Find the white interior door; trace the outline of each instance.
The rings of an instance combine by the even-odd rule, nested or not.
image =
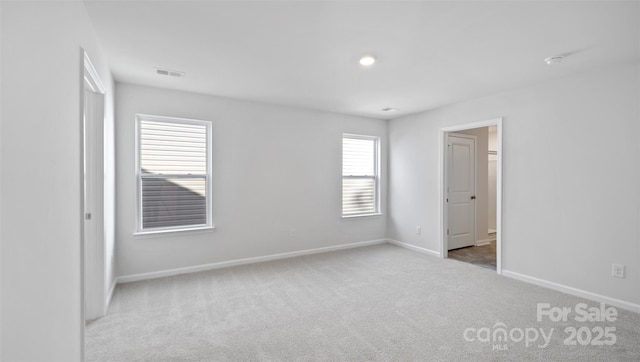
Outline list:
[[[103,198],[104,177],[103,144],[104,109],[104,95],[85,89],[84,96],[84,213],[85,217],[84,226],[84,267],[85,319],[89,320],[98,318],[104,315],[103,275],[104,263],[103,257],[104,253]]]
[[[448,250],[475,245],[475,203],[476,165],[475,152],[476,148],[475,140],[472,136],[456,135],[449,135],[448,139],[447,186],[448,246]]]

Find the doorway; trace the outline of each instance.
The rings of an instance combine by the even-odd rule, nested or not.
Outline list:
[[[502,118],[444,128],[440,129],[441,153],[440,161],[441,199],[440,217],[441,221],[441,255],[445,258],[452,258],[496,270],[499,275],[502,269],[501,200],[502,178],[501,156],[502,136]]]

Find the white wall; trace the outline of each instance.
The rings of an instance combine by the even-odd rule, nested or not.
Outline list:
[[[82,47],[87,50],[107,87],[111,93],[111,78],[99,49],[83,4],[79,2],[2,2],[1,21],[1,105],[1,203],[2,224],[1,235],[1,340],[3,361],[77,361],[82,359],[83,318],[81,304],[81,227],[82,219],[81,196],[81,137]]]
[[[386,175],[387,121],[237,101],[209,96],[124,84],[116,84],[117,201],[117,266],[120,277],[225,261],[386,238],[386,215],[346,220],[341,219],[341,133],[367,134],[381,137],[382,175]],[[216,231],[172,233],[161,235],[134,236],[135,220],[136,180],[134,171],[134,118],[136,113],[208,120],[213,122],[213,219]],[[386,181],[383,177],[382,208],[386,212]],[[296,229],[296,238],[290,238],[290,229]]]
[[[476,239],[476,243],[485,243],[489,240],[488,231],[488,168],[488,127],[481,127],[467,130],[452,132],[476,136]]]
[[[486,97],[391,121],[389,125],[390,149],[389,159],[390,173],[389,197],[390,203],[389,234],[392,238],[439,252],[439,129],[443,127],[503,117],[503,269],[640,305],[640,245],[638,228],[640,171],[639,130],[640,67],[634,64],[595,71],[501,94]],[[627,265],[627,278],[619,279],[610,277],[612,262]],[[415,225],[423,225],[423,234],[417,237],[414,232]]]

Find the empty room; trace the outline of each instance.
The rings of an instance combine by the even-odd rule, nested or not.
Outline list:
[[[0,361],[464,361],[529,360],[538,361],[640,361],[640,9],[640,1],[238,1],[1,0],[0,17]]]

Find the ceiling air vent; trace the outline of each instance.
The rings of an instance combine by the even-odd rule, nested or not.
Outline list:
[[[185,75],[185,73],[180,71],[176,71],[164,69],[156,68],[156,73],[159,75],[169,76],[179,78],[183,78]]]

